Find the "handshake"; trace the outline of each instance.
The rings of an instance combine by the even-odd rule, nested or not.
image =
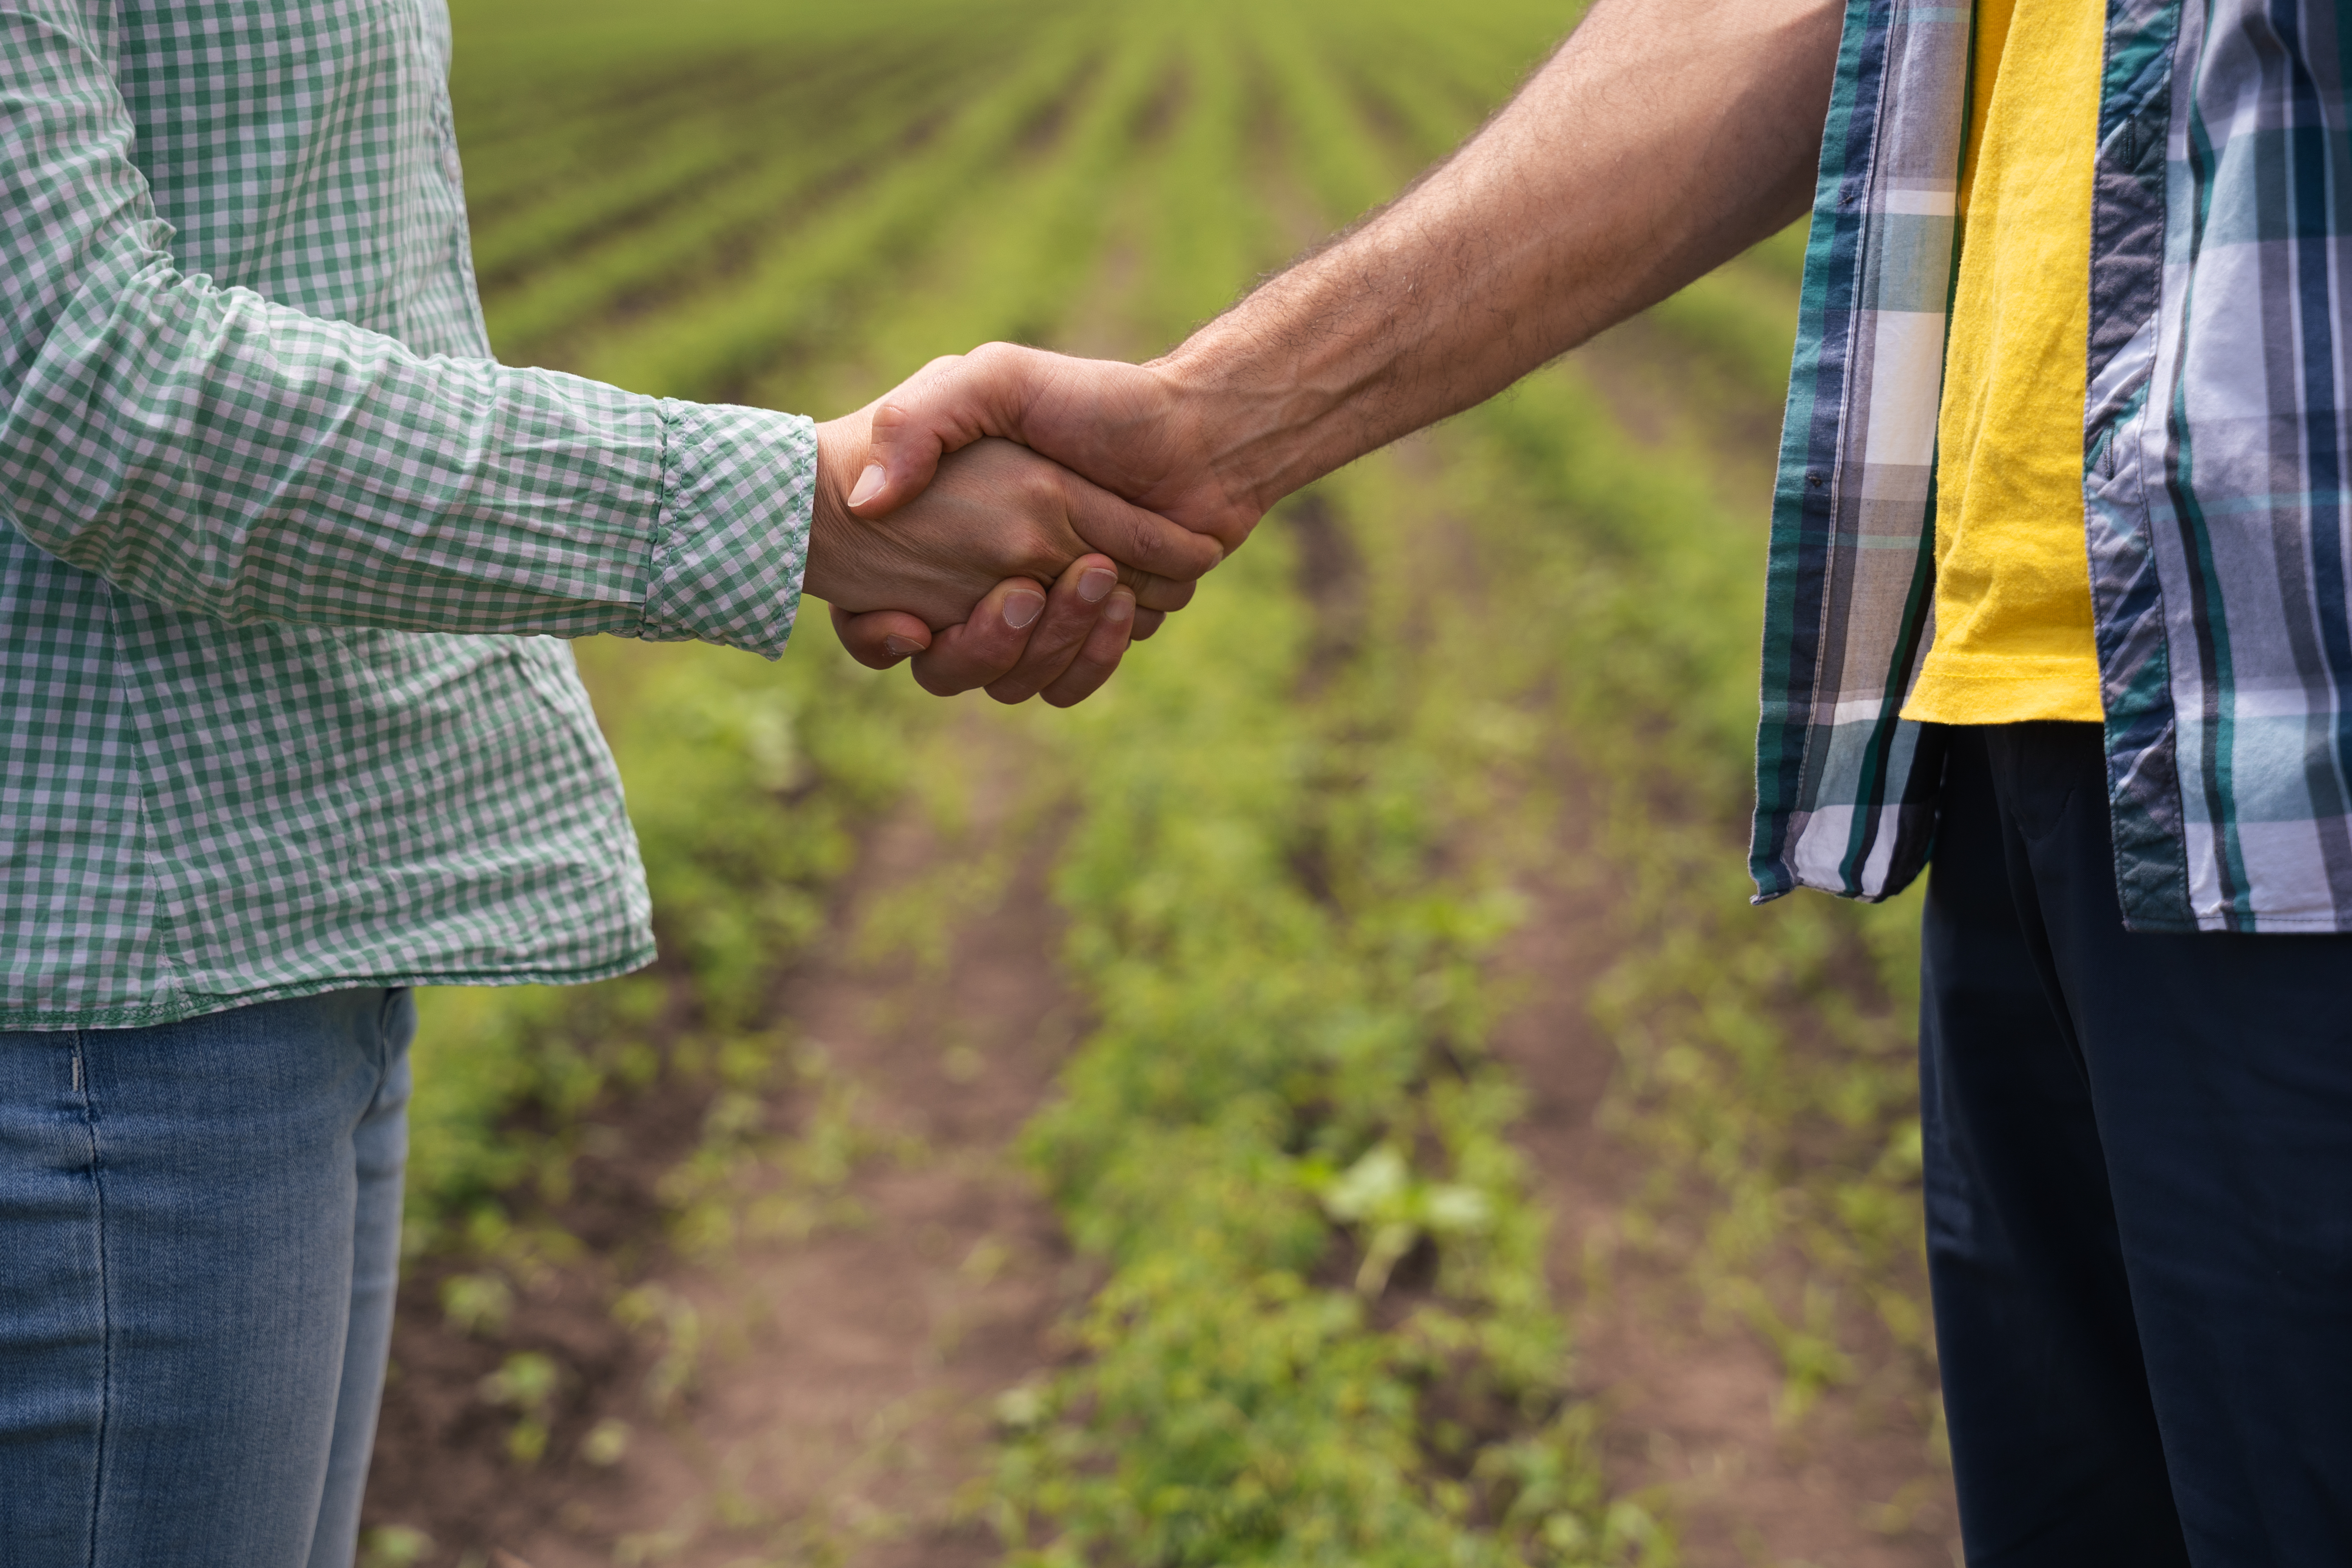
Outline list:
[[[873,405],[818,427],[818,485],[805,576],[807,591],[829,602],[837,636],[860,662],[883,669],[910,658],[918,682],[940,696],[980,687],[1006,703],[1039,695],[1058,707],[1080,701],[1109,679],[1132,638],[1146,637],[1191,598],[1197,580],[1244,540],[1271,499],[1234,486],[1234,468],[1201,411],[1209,402],[1171,360],[1142,365],[1073,359],[1002,343],[937,361]]]

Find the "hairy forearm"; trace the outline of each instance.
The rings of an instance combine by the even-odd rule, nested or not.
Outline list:
[[[935,362],[873,408],[874,465],[850,510],[880,520],[922,491],[940,454],[992,435],[1023,442],[1131,502],[1234,550],[1276,500],[1356,457],[1492,395],[1528,371],[1667,294],[1802,214],[1814,181],[1840,31],[1840,0],[1600,0],[1583,26],[1479,134],[1394,203],[1276,278],[1150,366],[1079,360],[1002,342]]]
[[[1528,372],[1666,295],[1801,215],[1810,202],[1837,45],[1841,8],[1835,0],[1600,0],[1583,25],[1486,129],[1393,204],[1255,292],[1155,365],[1200,418],[1198,439],[1228,494],[1260,508],[1364,452],[1489,397]]]

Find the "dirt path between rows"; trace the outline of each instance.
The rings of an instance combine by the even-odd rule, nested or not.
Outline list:
[[[949,932],[942,965],[903,952],[877,961],[856,952],[868,909],[908,888],[944,887],[999,849],[1019,787],[1009,776],[1009,732],[983,721],[958,725],[978,779],[971,832],[949,844],[911,807],[887,821],[870,841],[835,938],[790,995],[796,1027],[859,1092],[861,1127],[896,1151],[870,1160],[849,1189],[862,1217],[800,1242],[746,1243],[724,1266],[693,1268],[665,1283],[696,1310],[708,1344],[688,1418],[641,1441],[569,1521],[520,1541],[512,1550],[533,1568],[611,1563],[615,1542],[647,1560],[692,1568],[751,1562],[854,1560],[878,1568],[960,1568],[994,1560],[994,1539],[979,1521],[958,1517],[954,1497],[982,1460],[992,1400],[1052,1357],[1051,1326],[1085,1290],[1048,1210],[1013,1162],[1010,1143],[1042,1100],[1076,1028],[1054,966],[1059,930],[1045,881],[1056,835],[1040,832],[1013,850],[1007,887]]]
[[[1943,1568],[1959,1563],[1948,1480],[1917,1430],[1891,1430],[1854,1396],[1833,1390],[1801,1419],[1783,1425],[1774,1415],[1783,1375],[1770,1350],[1741,1325],[1706,1322],[1690,1281],[1668,1263],[1621,1247],[1621,1216],[1646,1171],[1642,1153],[1596,1122],[1616,1068],[1615,1051],[1586,1012],[1587,991],[1617,951],[1606,897],[1552,886],[1534,888],[1535,911],[1506,946],[1497,976],[1528,999],[1498,1026],[1494,1048],[1521,1079],[1529,1105],[1517,1136],[1534,1168],[1537,1198],[1553,1215],[1549,1264],[1555,1294],[1575,1340],[1575,1385],[1603,1406],[1603,1453],[1614,1491],[1662,1501],[1687,1568]]]
[[[992,1533],[957,1510],[958,1492],[983,1463],[992,1398],[1054,1357],[1053,1328],[1089,1287],[1010,1149],[1077,1033],[1055,963],[1060,931],[1045,879],[1059,835],[1025,819],[1013,732],[977,708],[952,723],[960,761],[971,776],[971,821],[950,840],[911,802],[870,834],[828,937],[785,992],[791,1025],[856,1098],[853,1120],[868,1152],[844,1193],[856,1216],[799,1239],[744,1240],[723,1263],[656,1266],[656,1298],[699,1340],[693,1384],[665,1416],[641,1386],[657,1372],[645,1345],[574,1356],[608,1373],[538,1466],[513,1466],[488,1446],[479,1422],[445,1409],[489,1356],[439,1321],[425,1291],[408,1293],[369,1510],[374,1521],[419,1528],[433,1542],[419,1563],[480,1568],[856,1563],[866,1568],[963,1568],[998,1556]],[[939,952],[871,953],[869,916],[891,900],[936,893],[961,905]],[[527,1298],[509,1340],[583,1338],[597,1286],[585,1279]],[[596,1418],[624,1424],[620,1456],[596,1466],[576,1434]]]

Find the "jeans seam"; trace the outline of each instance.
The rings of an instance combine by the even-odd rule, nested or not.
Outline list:
[[[366,1107],[362,1110],[362,1119],[375,1112],[389,1079],[393,1055],[389,1046],[393,1013],[404,994],[403,987],[386,987],[377,1011],[373,1038],[371,1047],[375,1074],[375,1081]]]
[[[96,1217],[96,1246],[100,1319],[101,1368],[98,1429],[95,1436],[92,1488],[87,1564],[97,1568],[107,1433],[111,1411],[111,1373],[112,1329],[109,1279],[104,1189],[93,1086],[86,1058],[86,1031],[74,1031],[72,1047],[74,1079],[84,1118]]]

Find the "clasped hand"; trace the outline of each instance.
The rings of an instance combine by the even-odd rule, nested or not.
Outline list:
[[[1007,703],[1039,695],[1058,707],[1080,701],[1108,680],[1129,646],[1189,601],[1196,581],[1245,538],[1262,508],[1240,502],[1219,488],[1217,454],[1205,450],[1181,382],[1159,366],[1079,360],[994,343],[972,353],[940,360],[866,410],[819,426],[819,479],[805,585],[830,604],[835,630],[854,658],[880,669],[911,658],[918,682],[941,695],[980,687]]]

